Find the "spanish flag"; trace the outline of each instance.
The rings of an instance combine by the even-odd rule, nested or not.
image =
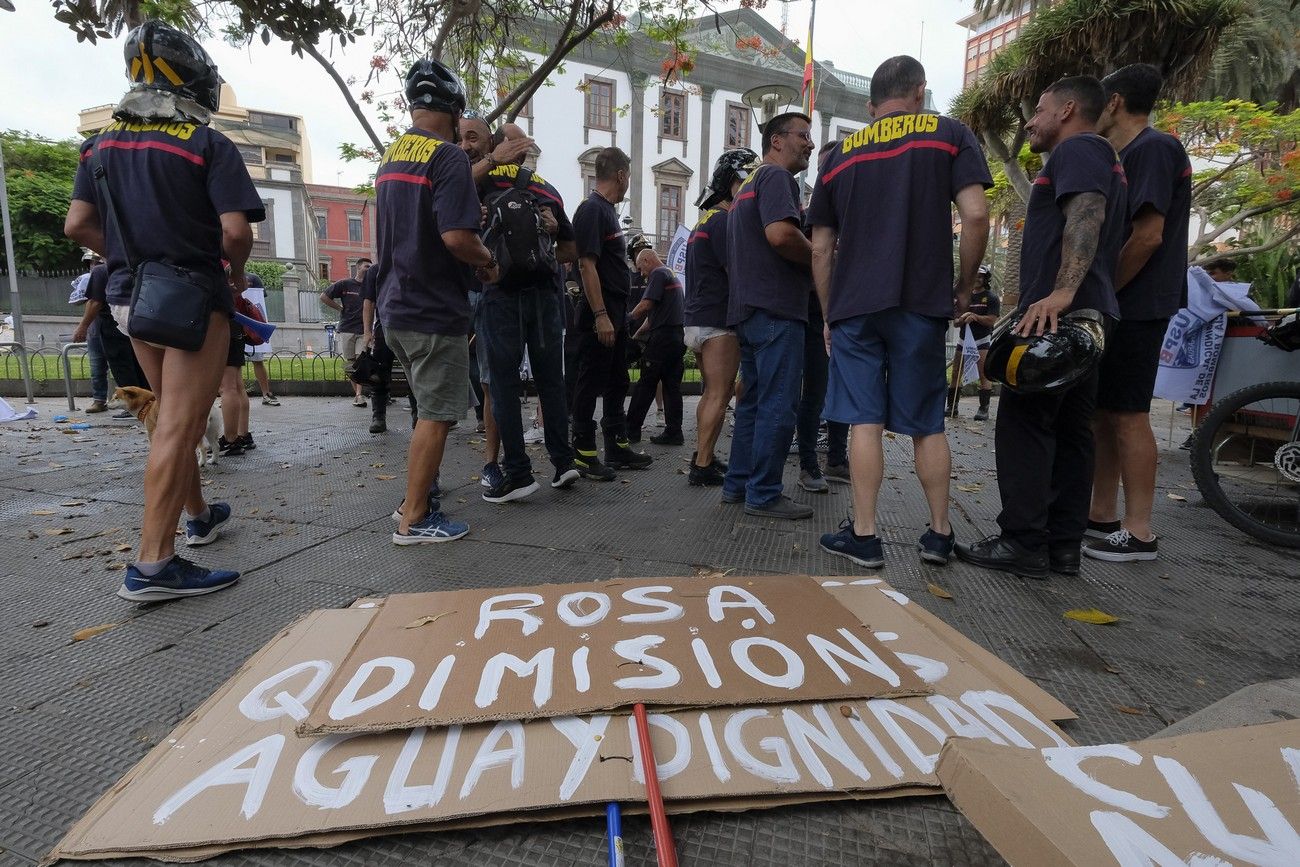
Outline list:
[[[814,0],[811,11],[806,49],[802,88],[803,107],[805,115],[812,117],[815,101],[815,78],[813,52],[813,27],[815,19],[815,9],[816,5]]]

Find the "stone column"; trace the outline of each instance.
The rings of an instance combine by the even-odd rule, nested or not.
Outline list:
[[[648,76],[643,73],[633,71],[629,76],[631,87],[631,140],[628,152],[632,165],[631,180],[628,197],[629,207],[628,214],[632,219],[632,226],[637,227],[642,225],[642,208],[644,185],[644,175],[647,170],[644,157],[645,92]]]
[[[711,171],[711,119],[713,107],[713,99],[717,89],[710,87],[701,87],[700,159],[699,170],[702,188],[709,183],[712,176]]]

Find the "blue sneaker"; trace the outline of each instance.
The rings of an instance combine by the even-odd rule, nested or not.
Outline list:
[[[875,535],[862,538],[854,537],[852,519],[846,518],[841,524],[838,532],[825,534],[821,537],[820,544],[822,549],[829,553],[844,557],[861,566],[868,568],[879,568],[885,564],[882,541]]]
[[[504,483],[505,479],[502,471],[496,462],[492,462],[484,465],[480,477],[480,486],[490,489],[498,487]]]
[[[192,546],[206,545],[216,541],[220,534],[220,525],[229,519],[231,512],[230,506],[225,503],[213,503],[209,505],[210,516],[207,521],[193,520],[187,520],[185,536],[187,545]]]
[[[955,543],[955,530],[946,535],[939,534],[927,526],[927,530],[920,538],[918,544],[921,559],[926,562],[941,565],[946,565],[951,557]]]
[[[462,538],[471,530],[467,524],[453,521],[440,511],[430,511],[422,521],[411,525],[407,534],[395,532],[391,535],[393,543],[399,545],[409,545],[447,542]]]
[[[442,496],[442,492],[440,486],[440,472],[435,477],[429,489],[426,501],[428,507],[427,511],[431,512],[436,511],[440,508],[440,500]],[[400,522],[405,502],[405,498],[391,514],[392,520]]]
[[[116,594],[123,599],[140,602],[160,601],[182,597],[202,595],[225,589],[238,581],[240,573],[228,570],[207,570],[179,556],[175,556],[156,576],[145,577],[135,565],[129,565],[122,584]]]

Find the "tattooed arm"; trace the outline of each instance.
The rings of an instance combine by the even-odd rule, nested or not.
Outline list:
[[[1063,231],[1061,261],[1052,294],[1028,307],[1017,332],[1026,336],[1056,331],[1058,318],[1071,304],[1097,253],[1100,232],[1105,219],[1106,197],[1100,193],[1088,192],[1071,195],[1063,205],[1066,221]]]

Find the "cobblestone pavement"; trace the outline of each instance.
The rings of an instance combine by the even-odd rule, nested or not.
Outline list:
[[[6,528],[0,593],[0,863],[34,864],[89,805],[280,629],[312,608],[345,605],[362,594],[696,573],[698,569],[841,575],[852,565],[818,550],[818,534],[834,529],[850,508],[846,485],[819,496],[795,490],[797,468],[791,459],[786,480],[796,499],[817,507],[813,520],[777,525],[720,505],[716,489],[688,488],[684,474],[691,449],[644,446],[657,460],[653,468],[604,485],[582,482],[572,491],[542,490],[526,502],[495,507],[479,499],[477,437],[466,423],[452,433],[442,479],[445,508],[474,528],[467,540],[448,545],[399,549],[389,543],[390,512],[401,498],[407,437],[400,412],[387,435],[367,434],[368,411],[351,407],[347,398],[287,398],[279,409],[253,404],[253,430],[260,448],[204,472],[208,499],[230,501],[235,515],[223,542],[197,553],[200,563],[240,568],[245,578],[231,591],[166,605],[134,606],[113,596],[140,522],[143,433],[136,422],[91,415],[92,429],[70,434],[48,421],[60,402],[43,399],[40,420],[0,426],[0,515]],[[1153,415],[1162,458],[1156,512],[1162,559],[1130,566],[1086,561],[1080,578],[1028,582],[955,564],[942,569],[920,564],[913,548],[927,521],[907,439],[889,439],[882,516],[887,580],[1072,706],[1081,718],[1065,727],[1081,744],[1142,738],[1249,683],[1297,674],[1300,614],[1295,555],[1253,543],[1200,503],[1180,444],[1188,425],[1162,402]],[[684,864],[997,864],[1000,858],[944,799],[935,797],[677,817],[673,824]],[[228,855],[228,864],[604,864],[603,824],[595,820],[379,838],[330,849]],[[953,425],[955,520],[958,536],[969,540],[996,530],[997,497],[990,425],[960,419]],[[653,863],[648,822],[629,818],[626,831],[631,864]],[[1123,618],[1102,628],[1065,620],[1062,611],[1094,606]],[[92,640],[73,641],[75,631],[115,623]],[[551,472],[540,446],[531,449],[539,475]],[[925,592],[931,581],[952,593],[951,602]]]

